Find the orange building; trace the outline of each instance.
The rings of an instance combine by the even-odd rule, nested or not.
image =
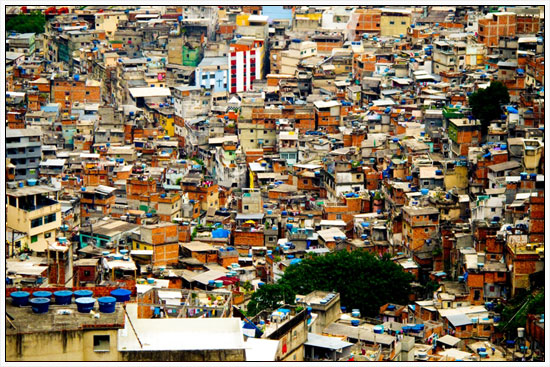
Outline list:
[[[540,30],[540,17],[536,16],[522,15],[517,15],[516,18],[516,34],[537,34]]]
[[[153,249],[153,254],[152,261],[154,266],[160,266],[178,263],[179,254],[178,231],[178,226],[179,225],[167,222],[158,222],[160,223],[149,225],[143,225],[140,230],[140,240],[133,240],[133,249]]]
[[[114,194],[115,188],[100,185],[98,186],[91,186],[87,187],[83,186],[81,189],[80,212],[81,218],[86,218],[94,215],[103,217],[107,216],[111,213],[112,207],[115,203],[115,198]]]
[[[431,238],[434,235],[438,232],[439,220],[439,210],[434,207],[419,207],[405,206],[403,209],[403,224],[402,228],[403,240],[407,256],[413,255],[414,260],[420,265],[424,265],[423,262],[424,259],[417,258],[416,254],[423,251],[424,246]]]
[[[355,28],[352,31],[352,36],[355,41],[360,40],[362,37],[363,33],[378,34],[380,33],[380,29],[381,9],[357,9],[352,16],[352,22],[349,23]]]
[[[494,47],[498,46],[500,37],[512,37],[516,35],[516,14],[509,12],[503,12],[499,13],[490,13],[484,18],[478,20],[478,31],[479,41],[489,47]]]
[[[338,128],[340,125],[340,111],[341,113],[340,104],[338,101],[314,101],[315,112],[315,116],[316,124],[317,129],[323,130],[329,133],[339,133]]]
[[[79,78],[72,79],[55,79],[52,83],[52,102],[61,104],[63,114],[64,113],[71,113],[71,108],[74,102],[85,103],[101,103],[100,82],[93,80],[83,80]]]

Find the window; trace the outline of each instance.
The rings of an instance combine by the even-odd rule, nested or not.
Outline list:
[[[483,331],[490,331],[491,329],[491,325],[489,324],[484,324],[483,327]]]
[[[394,21],[390,21],[389,24],[392,25],[396,23]]]
[[[475,290],[474,293],[474,300],[479,300],[480,298],[480,292],[479,290]]]
[[[51,232],[48,232],[44,234],[44,238],[46,239],[51,238]]]
[[[401,24],[404,25],[407,23],[404,21],[402,21]]]
[[[34,228],[42,225],[43,223],[43,219],[44,218],[41,217],[31,220],[31,228]]]
[[[244,205],[243,208],[244,210],[248,210],[249,208],[249,206],[248,205]]]
[[[110,346],[110,336],[108,335],[94,335],[93,338],[94,348],[94,352],[109,352]]]
[[[38,237],[39,236],[35,235],[31,237],[31,243],[33,243],[37,242],[38,238]]]
[[[462,331],[465,331],[466,330],[466,326],[464,325],[465,326],[460,326],[460,328],[458,328]]]
[[[336,218],[337,220],[341,220],[342,219],[342,215],[340,214],[336,214]]]
[[[55,213],[48,215],[44,217],[44,222],[45,224],[50,223],[56,221],[56,213]]]

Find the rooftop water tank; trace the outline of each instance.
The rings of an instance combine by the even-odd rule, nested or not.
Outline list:
[[[77,299],[76,298],[75,302],[77,305],[78,312],[83,313],[90,313],[91,311],[94,307],[96,301],[94,298],[88,297],[81,297]]]
[[[81,298],[88,298],[93,296],[93,291],[89,290],[76,290],[78,291],[74,291],[74,296],[75,300]]]
[[[36,291],[32,293],[32,297],[35,298],[46,298],[51,299],[52,295],[52,292],[46,291]]]
[[[49,308],[50,303],[50,299],[46,298],[38,297],[39,298],[34,298],[30,300],[31,308],[32,306],[32,311],[35,313],[47,313]]]
[[[130,290],[119,288],[121,289],[116,289],[110,292],[110,295],[116,298],[117,302],[125,302],[130,300],[130,297],[132,292]]]
[[[23,291],[15,291],[17,292],[12,292],[10,295],[12,299],[12,305],[16,307],[27,306],[29,301],[29,296],[30,296],[29,292]]]
[[[106,296],[98,299],[99,309],[100,312],[105,313],[113,313],[115,312],[116,302],[116,298],[108,296]]]
[[[73,292],[68,290],[62,290],[54,292],[55,302],[58,305],[68,305],[71,303],[71,299],[73,294]]]

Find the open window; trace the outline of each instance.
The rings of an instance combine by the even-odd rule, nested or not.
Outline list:
[[[108,335],[93,335],[94,352],[109,352],[110,350],[110,336]]]

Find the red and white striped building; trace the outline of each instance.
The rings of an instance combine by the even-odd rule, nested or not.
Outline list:
[[[235,93],[247,91],[252,88],[252,82],[256,79],[261,79],[264,77],[263,72],[263,66],[265,51],[264,41],[248,37],[244,37],[238,39],[230,45],[230,51],[228,54],[228,70],[230,83],[228,85],[228,89],[230,93]]]

